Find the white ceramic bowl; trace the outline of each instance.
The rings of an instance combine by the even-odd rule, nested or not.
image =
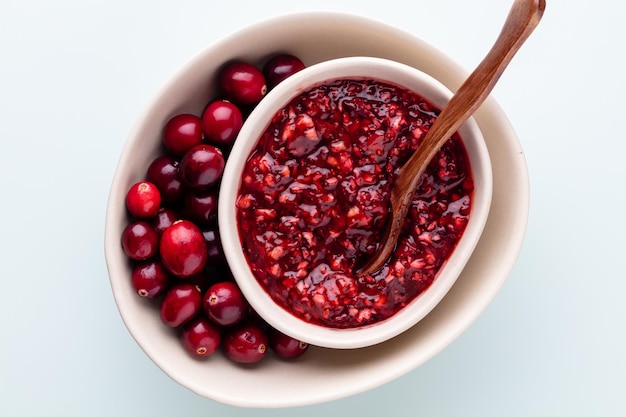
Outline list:
[[[480,315],[493,299],[513,268],[523,242],[528,215],[529,189],[524,152],[504,112],[492,98],[488,99],[474,116],[490,152],[493,174],[493,194],[491,210],[481,238],[463,271],[448,293],[429,314],[412,327],[393,339],[367,348],[352,350],[312,348],[296,362],[288,362],[269,357],[253,369],[238,366],[216,354],[203,363],[182,354],[179,342],[161,322],[154,308],[135,294],[130,281],[130,267],[120,246],[121,234],[127,220],[123,197],[131,184],[143,176],[149,163],[159,153],[161,129],[169,117],[181,112],[200,112],[212,91],[211,76],[222,62],[238,57],[258,63],[277,51],[291,52],[301,57],[307,65],[336,58],[361,55],[387,58],[413,66],[436,78],[453,91],[469,74],[446,55],[411,34],[374,20],[341,13],[311,12],[284,15],[252,25],[210,45],[190,62],[183,66],[157,94],[137,120],[124,146],[112,181],[106,214],[105,235],[105,256],[113,293],[120,315],[133,338],[155,364],[176,382],[199,395],[230,405],[267,408],[300,406],[334,400],[375,388],[416,369],[451,343]]]
[[[479,128],[471,117],[459,130],[468,154],[475,185],[470,220],[457,246],[439,272],[432,285],[401,310],[386,320],[362,327],[343,329],[326,327],[303,320],[276,303],[254,276],[246,261],[237,220],[236,203],[243,173],[248,158],[276,113],[304,91],[328,82],[345,79],[373,79],[396,85],[417,93],[438,108],[442,108],[453,94],[444,85],[416,68],[387,59],[372,57],[345,57],[317,63],[299,72],[281,83],[267,94],[247,119],[229,156],[220,189],[219,204],[219,225],[224,251],[234,276],[246,298],[258,314],[274,327],[291,336],[317,346],[341,349],[365,347],[380,343],[396,336],[414,325],[431,311],[454,284],[479,240],[488,216],[492,193],[492,177],[489,153]]]

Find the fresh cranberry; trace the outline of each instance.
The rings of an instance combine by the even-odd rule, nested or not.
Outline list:
[[[214,265],[222,265],[226,263],[225,257],[221,243],[219,235],[219,229],[215,224],[210,226],[206,226],[202,229],[202,233],[204,237],[207,248],[207,264]]]
[[[268,332],[268,343],[270,348],[280,357],[289,359],[296,358],[304,354],[308,349],[309,345],[306,343],[298,340],[281,332],[274,328],[270,328]]]
[[[142,181],[132,185],[128,191],[126,197],[126,205],[128,210],[131,215],[137,218],[144,219],[154,217],[159,209],[161,204],[161,196],[159,190],[153,183],[146,181]]]
[[[271,89],[285,79],[299,71],[305,68],[304,63],[296,56],[288,54],[280,54],[272,57],[266,62],[263,68],[263,72],[269,88]]]
[[[231,326],[240,322],[244,319],[248,310],[248,306],[240,290],[236,284],[229,281],[217,283],[211,286],[204,295],[203,300],[203,307],[207,316],[216,323],[223,326]]]
[[[177,327],[187,322],[197,315],[201,309],[202,295],[197,287],[188,283],[181,283],[169,288],[161,302],[160,311],[161,318],[164,324],[171,327]]]
[[[189,220],[181,220],[176,222],[168,228],[162,234],[160,244],[160,256],[165,267],[174,275],[181,277],[189,277],[198,273],[204,268],[207,260],[207,250],[203,235],[199,228]]]
[[[209,104],[205,109],[202,116],[203,126],[207,140],[219,146],[229,146],[233,143],[239,132],[243,124],[243,117],[240,109],[234,104],[226,100],[217,100]]]
[[[253,322],[245,322],[230,328],[226,328],[226,332],[223,339],[223,347],[225,355],[232,361],[243,364],[251,364],[256,363],[265,357],[267,350],[268,339],[265,331],[260,324]]]
[[[128,257],[134,260],[145,260],[157,254],[159,247],[159,234],[150,224],[145,221],[135,221],[127,225],[123,231],[122,236],[122,246],[125,253]]]
[[[225,95],[231,100],[238,104],[248,105],[258,103],[267,92],[266,82],[262,71],[250,63],[236,61],[226,65],[220,71],[218,75],[218,82]]]
[[[207,319],[203,317],[196,317],[184,325],[180,336],[182,344],[186,351],[195,357],[202,358],[206,358],[215,352],[219,347],[221,339],[221,335],[219,329]]]
[[[164,155],[156,158],[152,161],[148,168],[146,176],[147,181],[154,183],[160,191],[163,202],[170,204],[175,204],[179,202],[184,194],[184,188],[178,178],[178,169],[179,161],[173,157]]]
[[[184,199],[185,213],[189,218],[191,220],[199,226],[205,226],[215,222],[217,215],[217,203],[218,195],[217,190],[214,188],[207,191],[197,192],[188,192]]]
[[[207,189],[218,184],[222,176],[225,165],[225,159],[220,149],[214,146],[205,144],[201,144],[192,148],[185,154],[180,163],[179,168],[179,179],[187,186],[192,189],[201,190]]]
[[[146,298],[153,298],[163,293],[168,286],[170,278],[168,271],[163,266],[159,260],[146,260],[134,266],[131,276],[132,284],[139,296]]]
[[[180,216],[174,209],[166,207],[161,207],[154,218],[152,220],[152,224],[160,235],[165,230],[166,229],[179,219],[180,221]]]
[[[176,156],[180,156],[184,155],[186,151],[202,142],[203,136],[202,121],[198,116],[191,114],[180,114],[171,118],[166,124],[163,131],[163,144],[167,151]]]

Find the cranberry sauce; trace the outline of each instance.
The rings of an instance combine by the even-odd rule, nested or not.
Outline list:
[[[420,181],[395,252],[383,268],[375,273],[359,277],[353,272],[375,251],[387,218],[391,187],[399,169],[418,145],[440,111],[419,96],[396,86],[372,80],[337,80],[302,93],[275,115],[250,156],[244,172],[237,202],[237,212],[240,236],[247,259],[253,273],[275,301],[296,316],[323,326],[339,328],[357,327],[381,321],[391,316],[430,286],[440,268],[453,251],[469,220],[473,184],[468,157],[458,134],[448,141],[433,160]]]

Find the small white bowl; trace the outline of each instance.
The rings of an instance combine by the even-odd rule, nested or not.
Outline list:
[[[456,248],[442,267],[432,285],[393,316],[377,323],[361,327],[344,329],[327,327],[303,320],[276,303],[255,277],[250,269],[243,251],[236,215],[236,202],[241,182],[242,174],[249,156],[276,113],[301,93],[319,85],[336,80],[351,79],[373,79],[405,88],[418,94],[435,106],[441,109],[453,94],[438,81],[413,67],[387,59],[372,57],[345,57],[318,63],[299,72],[282,82],[266,95],[248,117],[236,141],[228,159],[220,189],[218,217],[224,251],[236,281],[247,299],[258,314],[274,327],[291,336],[317,346],[339,349],[362,348],[380,343],[398,335],[414,325],[431,311],[450,289],[463,269],[479,240],[488,217],[492,193],[492,175],[489,154],[482,135],[475,121],[471,118],[459,130],[463,142],[467,150],[475,185],[469,222]]]

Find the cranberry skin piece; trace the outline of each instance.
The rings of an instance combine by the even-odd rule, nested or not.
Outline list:
[[[170,327],[178,327],[187,322],[197,315],[201,309],[202,296],[199,289],[194,285],[186,283],[181,283],[170,288],[166,293],[160,305],[160,315],[163,323]]]
[[[181,157],[186,151],[195,146],[202,143],[203,137],[202,121],[198,116],[191,114],[180,114],[171,118],[166,124],[163,130],[163,136],[162,138],[165,149],[173,155]]]
[[[148,168],[146,176],[147,181],[154,183],[160,191],[163,202],[170,204],[176,204],[181,201],[185,191],[181,182],[178,178],[178,171],[179,161],[173,157],[164,155],[156,158],[152,161]]]
[[[254,104],[260,101],[267,92],[266,80],[261,70],[249,63],[236,61],[226,65],[220,71],[218,75],[218,82],[225,95],[234,102],[238,104],[247,105]]]
[[[204,133],[208,141],[214,143],[218,146],[230,146],[236,138],[243,124],[243,117],[240,109],[234,104],[225,100],[219,100],[211,103],[205,108],[202,117]]]
[[[131,276],[132,284],[138,295],[144,298],[153,298],[160,295],[165,292],[170,280],[170,275],[159,260],[146,260],[134,266]]]
[[[223,339],[223,347],[225,355],[232,361],[243,364],[251,364],[256,363],[263,359],[266,355],[268,342],[267,335],[259,323],[251,322],[245,322],[229,329],[228,327]]]
[[[152,221],[152,224],[159,234],[162,234],[164,230],[170,226],[177,221],[181,219],[178,213],[173,209],[165,207],[161,207]]]
[[[246,316],[248,310],[248,306],[240,290],[236,284],[229,281],[215,283],[208,289],[203,298],[203,309],[207,316],[217,324],[224,326],[232,326],[242,321]]]
[[[147,219],[156,216],[161,204],[161,195],[156,185],[148,181],[142,181],[132,185],[128,191],[125,199],[127,208],[130,214],[135,217],[141,219]]]
[[[208,191],[200,193],[191,192],[187,193],[184,200],[185,214],[195,223],[200,226],[205,226],[214,223],[217,217],[217,206],[218,194],[216,189],[212,189]]]
[[[269,347],[280,357],[288,359],[293,359],[302,356],[308,349],[309,345],[306,343],[291,337],[281,332],[274,328],[270,328],[268,332],[268,339]]]
[[[274,87],[282,81],[292,75],[305,68],[304,63],[296,56],[288,54],[280,54],[269,59],[263,67],[263,72],[269,89]]]
[[[125,253],[130,259],[137,260],[145,260],[157,254],[159,247],[159,234],[147,221],[135,221],[126,226],[122,233],[122,247]]]
[[[196,317],[184,325],[180,336],[183,346],[188,353],[195,357],[202,358],[206,358],[215,352],[219,347],[221,340],[221,334],[218,328],[206,318],[202,317]]]
[[[183,278],[197,274],[205,267],[207,259],[207,248],[201,231],[195,224],[188,220],[181,220],[176,222],[164,231],[161,237],[159,250],[161,259],[164,265],[173,275]]]
[[[205,190],[218,184],[222,176],[225,165],[225,159],[221,150],[211,145],[201,144],[189,150],[182,159],[179,166],[179,178],[183,184],[192,189],[199,190]]]

